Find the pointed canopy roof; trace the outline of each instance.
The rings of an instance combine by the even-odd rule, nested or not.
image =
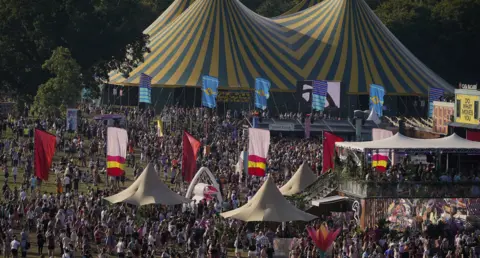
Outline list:
[[[241,207],[234,210],[222,213],[220,215],[226,218],[232,218],[244,221],[271,221],[275,222],[298,221],[309,221],[316,218],[316,216],[309,214],[298,209],[288,201],[282,195],[273,181],[273,179],[269,176],[262,186],[251,200],[246,204]]]
[[[454,91],[451,86],[429,69],[401,44],[398,40],[381,22],[363,0],[325,0],[315,6],[294,14],[271,19],[260,16],[247,8],[237,0],[197,0],[176,19],[156,34],[149,44],[151,52],[146,54],[144,62],[131,72],[127,79],[120,74],[110,77],[110,83],[114,84],[138,86],[141,73],[152,76],[152,86],[173,87],[198,87],[202,85],[202,75],[218,76],[221,89],[252,88],[256,77],[262,77],[271,81],[271,91],[294,91],[297,81],[308,79],[342,81],[343,91],[352,94],[368,94],[368,86],[373,83],[384,86],[388,95],[427,95],[430,87],[440,87],[448,91]]]
[[[175,19],[187,9],[194,0],[175,0],[153,23],[143,31],[144,34],[148,34],[151,38],[152,37],[158,32]]]
[[[153,204],[174,205],[191,202],[191,200],[177,194],[168,188],[158,177],[151,163],[149,163],[140,176],[126,189],[114,195],[105,198],[108,202],[115,203],[123,202],[139,206]]]
[[[299,193],[303,191],[317,180],[317,176],[313,172],[309,165],[305,163],[303,163],[289,181],[279,189],[283,196],[291,196]]]
[[[289,10],[280,16],[290,15],[303,10],[304,10],[317,4],[321,2],[323,0],[303,0],[297,4]]]

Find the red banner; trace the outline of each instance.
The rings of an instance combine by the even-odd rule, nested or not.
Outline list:
[[[337,136],[331,133],[327,132],[324,133],[323,146],[323,160],[322,173],[324,173],[328,170],[334,168],[335,144],[337,142],[344,142],[343,138]]]
[[[56,144],[56,136],[41,130],[35,129],[34,142],[34,155],[35,173],[36,177],[42,180],[48,180],[49,172],[55,152]]]
[[[194,176],[196,168],[196,164],[197,154],[200,147],[201,143],[188,133],[189,132],[184,131],[183,137],[183,141],[182,164],[182,173],[183,177],[186,182],[191,182]]]

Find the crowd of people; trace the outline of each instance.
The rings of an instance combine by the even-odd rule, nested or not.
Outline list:
[[[157,114],[151,109],[80,106],[82,115],[78,122],[78,130],[74,132],[67,131],[65,120],[59,118],[35,119],[25,116],[11,116],[1,122],[0,163],[4,177],[0,210],[0,249],[5,257],[187,257],[273,257],[278,244],[275,239],[289,239],[288,258],[317,257],[322,255],[307,235],[304,227],[326,223],[332,228],[342,227],[342,232],[326,254],[332,257],[456,257],[477,255],[478,231],[454,231],[445,226],[445,233],[433,238],[426,228],[418,233],[411,232],[400,235],[383,234],[378,228],[361,232],[354,220],[342,220],[332,217],[323,217],[309,223],[286,223],[281,225],[268,223],[247,223],[220,217],[218,213],[242,206],[252,197],[263,182],[263,178],[246,176],[236,167],[241,151],[247,149],[248,136],[245,128],[251,115],[245,111],[228,111],[223,116],[206,109],[169,107]],[[147,163],[152,162],[158,175],[176,192],[185,195],[187,185],[181,179],[182,131],[187,130],[203,144],[197,162],[197,167],[206,166],[213,172],[219,184],[224,203],[217,200],[200,201],[189,207],[152,205],[140,208],[124,204],[111,205],[102,199],[121,190],[138,177]],[[271,142],[267,168],[277,184],[282,186],[304,161],[317,173],[321,173],[322,141],[316,138],[307,139],[274,135]],[[129,136],[127,164],[127,173],[117,178],[107,178],[105,172],[106,124],[92,119],[93,114],[121,113],[126,117],[126,127]],[[33,134],[36,127],[57,135],[57,152],[48,181],[38,181],[33,172]],[[157,120],[161,120],[163,127],[162,138],[158,134]]]

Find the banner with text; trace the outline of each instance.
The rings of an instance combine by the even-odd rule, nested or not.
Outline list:
[[[251,92],[243,91],[219,91],[218,94],[217,98],[217,102],[230,103],[249,103],[252,99],[252,97]]]
[[[478,114],[479,96],[474,95],[456,94],[456,115],[455,122],[470,124],[475,124],[475,125],[479,123]]]

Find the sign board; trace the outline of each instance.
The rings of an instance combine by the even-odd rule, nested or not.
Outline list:
[[[413,164],[417,165],[420,164],[428,164],[427,160],[427,156],[423,154],[419,154],[417,155],[413,155],[409,156],[410,158],[410,163]]]
[[[448,125],[451,121],[451,118],[454,114],[454,107],[455,109],[454,103],[446,102],[434,101],[433,104],[433,131],[437,133],[446,134],[444,135],[448,134]]]
[[[219,91],[218,94],[217,98],[217,102],[232,103],[244,103],[253,102],[252,94],[251,92],[243,91]]]
[[[478,84],[465,84],[460,82],[458,87],[460,88],[458,89],[476,90],[478,89]]]
[[[269,126],[269,130],[274,131],[294,131],[294,124],[270,124]]]
[[[479,117],[475,118],[475,116],[476,112],[478,117],[478,114],[478,106],[479,96],[462,94],[457,94],[456,97],[456,113],[455,122],[463,123],[468,124],[479,124],[478,118]]]

